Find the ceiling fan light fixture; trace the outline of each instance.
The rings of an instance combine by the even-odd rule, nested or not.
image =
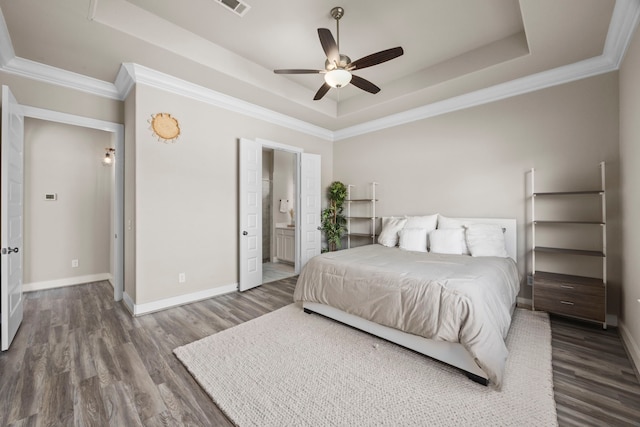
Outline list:
[[[327,72],[324,76],[325,82],[330,86],[334,88],[340,88],[346,86],[351,81],[352,77],[351,73],[344,69],[336,69]]]

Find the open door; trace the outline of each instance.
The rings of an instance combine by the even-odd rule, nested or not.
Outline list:
[[[23,315],[23,297],[22,292],[23,270],[23,165],[24,127],[24,118],[20,106],[7,86],[2,85],[1,151],[1,189],[0,201],[1,205],[0,220],[1,272],[0,276],[1,346],[0,350],[4,351],[8,349],[22,321]]]
[[[302,153],[300,165],[300,214],[298,222],[300,225],[300,262],[296,264],[296,272],[299,273],[308,260],[321,253],[321,231],[320,233],[321,222],[321,155]]]
[[[239,174],[239,253],[239,283],[238,290],[243,291],[253,288],[262,284],[262,144],[248,139],[240,139]]]

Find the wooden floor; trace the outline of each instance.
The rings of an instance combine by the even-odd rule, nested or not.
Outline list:
[[[190,425],[205,426],[232,425],[201,389],[172,353],[172,349],[251,319],[291,303],[296,277],[264,285],[241,294],[235,293],[133,319],[121,303],[113,303],[111,286],[105,282],[25,294],[25,319],[10,350],[0,354],[0,426],[74,425],[81,426],[171,426]],[[640,425],[640,386],[615,330],[604,331],[597,327],[554,318],[552,322],[554,378],[559,425],[602,426]]]

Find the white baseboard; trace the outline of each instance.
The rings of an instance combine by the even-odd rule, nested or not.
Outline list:
[[[112,277],[110,273],[99,273],[101,274],[86,275],[48,281],[33,282],[29,283],[24,283],[22,288],[23,292],[30,292],[57,288],[61,287],[77,285],[100,281],[111,280]]]
[[[531,306],[532,304],[532,300],[529,298],[527,298],[517,297],[517,301],[516,301],[518,305],[522,305]]]
[[[620,321],[619,324],[620,335],[630,356],[631,361],[635,366],[637,375],[640,371],[640,343],[636,342],[624,323],[625,322]]]
[[[125,292],[123,296],[124,303],[133,316],[138,316],[167,309],[173,307],[191,303],[217,296],[237,291],[238,285],[239,284],[235,283],[192,293],[141,304],[136,304],[130,296]]]

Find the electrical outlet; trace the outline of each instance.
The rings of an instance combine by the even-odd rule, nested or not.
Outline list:
[[[73,259],[71,262],[71,267],[74,268],[78,268],[79,266],[79,264],[78,259]]]
[[[533,286],[534,279],[532,275],[528,275],[527,278],[527,285],[532,286]]]
[[[185,283],[186,281],[186,274],[184,273],[180,273],[179,276],[179,283]]]

